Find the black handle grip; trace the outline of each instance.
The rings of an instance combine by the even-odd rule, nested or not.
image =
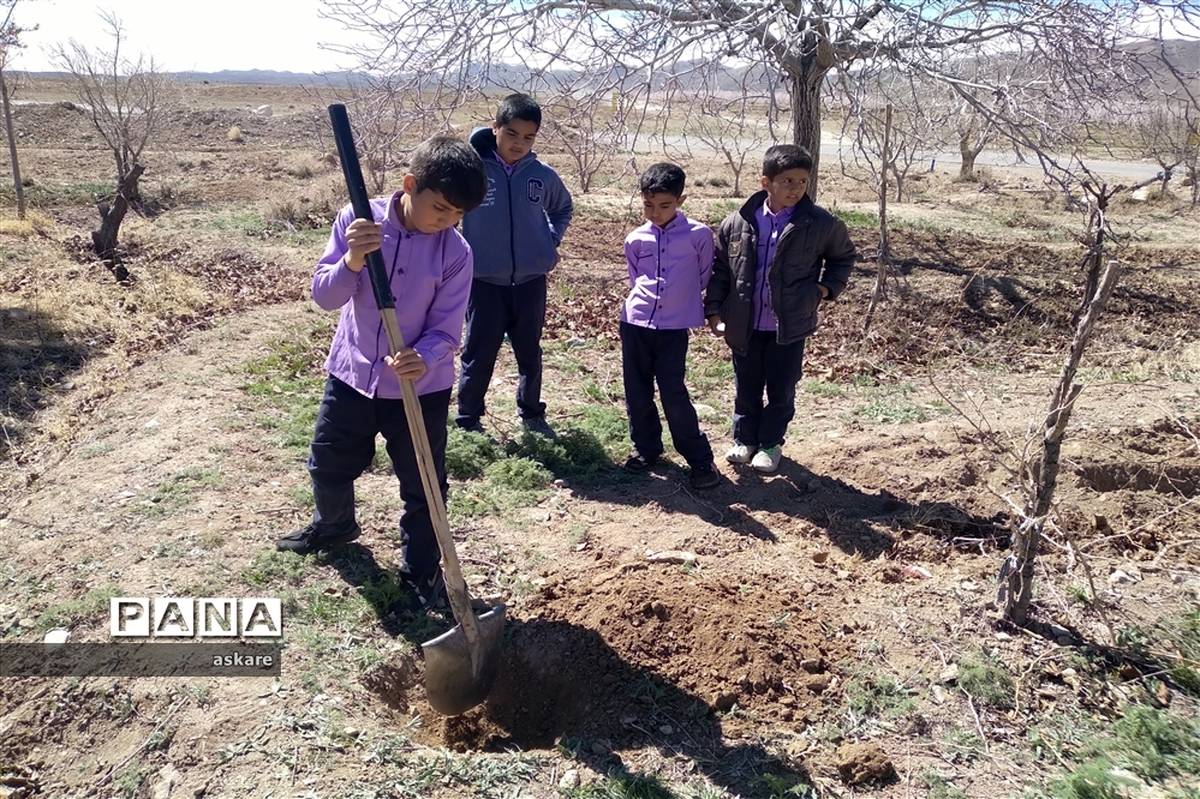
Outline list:
[[[328,108],[333,134],[352,207],[357,218],[374,220],[354,141],[346,106],[342,104],[330,104]],[[391,290],[382,253],[377,249],[367,255],[367,266],[377,304],[380,309],[396,307]]]

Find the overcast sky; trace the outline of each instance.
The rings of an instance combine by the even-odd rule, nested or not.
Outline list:
[[[19,25],[39,27],[25,36],[26,47],[14,60],[14,68],[32,71],[54,69],[49,50],[52,45],[73,38],[89,47],[107,46],[110,42],[98,15],[100,9],[115,9],[124,24],[129,53],[143,52],[153,55],[165,71],[215,71],[223,69],[266,69],[311,72],[334,70],[345,64],[336,55],[321,49],[318,43],[334,41],[345,35],[337,25],[319,18],[320,0],[206,0],[197,3],[180,0],[116,0],[102,5],[93,0],[20,0],[13,18]]]

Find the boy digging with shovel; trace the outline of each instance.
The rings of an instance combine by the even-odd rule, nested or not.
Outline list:
[[[313,299],[322,309],[342,311],[325,366],[329,374],[317,419],[308,467],[312,482],[315,508],[313,520],[305,527],[277,541],[277,548],[304,554],[354,540],[362,533],[355,519],[353,482],[373,460],[376,434],[383,434],[405,507],[399,523],[404,561],[400,572],[425,607],[445,606],[446,598],[437,545],[401,397],[400,379],[414,380],[443,497],[447,489],[445,473],[446,421],[454,375],[454,356],[460,342],[473,273],[472,251],[455,227],[465,213],[480,204],[487,186],[482,160],[469,145],[449,137],[433,137],[415,149],[400,192],[371,200],[374,222],[355,218],[352,206],[344,208],[333,225],[330,241],[315,270],[312,285]],[[398,299],[396,314],[407,348],[392,354],[365,266],[367,253],[381,249],[392,292]]]

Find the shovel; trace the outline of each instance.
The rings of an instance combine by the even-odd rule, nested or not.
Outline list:
[[[476,617],[455,548],[419,401],[412,380],[402,378],[400,382],[405,413],[432,524],[441,554],[446,587],[456,626],[447,632],[422,644],[425,660],[425,682],[428,699],[434,709],[446,715],[458,715],[483,702],[497,675],[506,609],[502,603]],[[346,109],[341,103],[328,106],[334,136],[353,209],[357,217],[374,221]],[[367,256],[370,279],[392,354],[406,347],[395,314],[395,304],[382,255],[378,249]]]

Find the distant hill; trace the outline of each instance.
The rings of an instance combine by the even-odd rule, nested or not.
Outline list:
[[[349,71],[322,73],[304,73],[285,71],[251,69],[208,72],[191,71],[170,73],[176,79],[184,82],[203,83],[295,86],[325,83],[345,84],[365,81],[365,73]],[[1162,47],[1168,59],[1180,72],[1190,76],[1189,87],[1195,93],[1200,93],[1200,79],[1195,74],[1200,71],[1200,40],[1175,39],[1164,41]],[[489,69],[485,85],[496,89],[525,87],[531,83],[534,71],[521,64],[499,64]],[[717,87],[724,91],[738,91],[744,69],[732,67],[720,76]],[[685,76],[679,81],[684,88],[697,88],[699,84],[699,72],[691,69],[689,64],[680,64],[678,74]],[[1167,69],[1158,64],[1154,72],[1155,82],[1164,87],[1174,86],[1175,82]],[[1149,55],[1157,54],[1159,43],[1141,42],[1129,47],[1132,51]],[[28,72],[31,77],[62,78],[67,76],[60,72]],[[666,76],[660,72],[655,81],[655,89],[661,89]],[[560,71],[561,75],[570,77],[571,71]],[[630,79],[636,80],[636,72]]]

